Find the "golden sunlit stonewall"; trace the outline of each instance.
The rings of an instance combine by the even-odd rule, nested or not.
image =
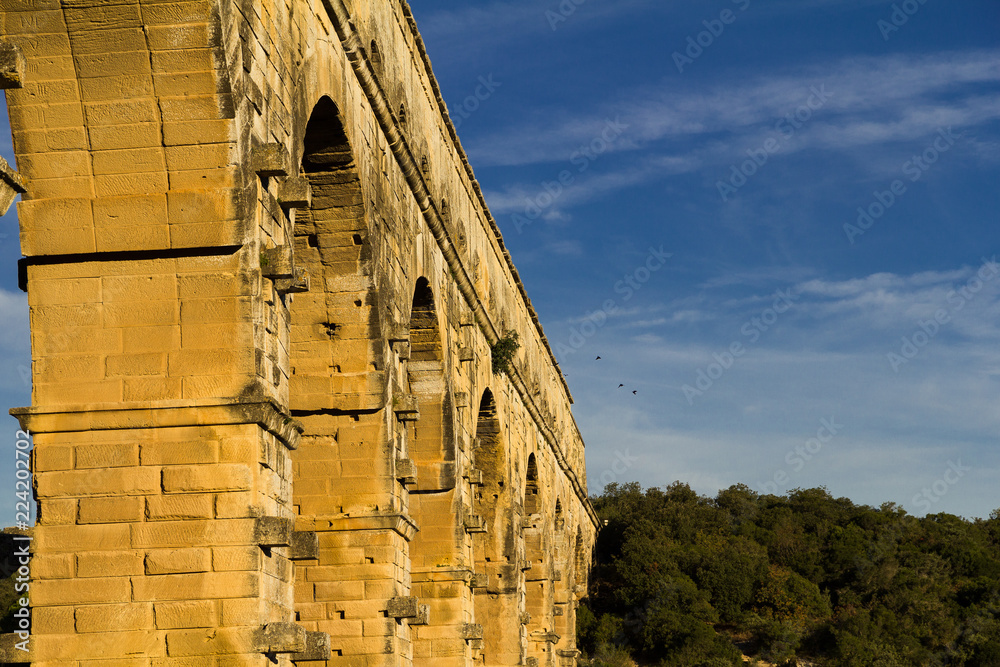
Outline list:
[[[30,655],[4,644],[5,659],[59,666],[412,665],[574,665],[575,609],[586,588],[597,522],[587,498],[583,443],[570,411],[570,394],[455,133],[409,9],[401,0],[249,1],[1,0],[0,84],[6,91],[18,171],[0,164],[0,201],[20,193],[21,285],[29,295],[32,353],[32,407],[12,411],[34,436],[33,467],[39,518],[33,532]],[[507,373],[492,374],[490,343],[517,331],[521,345]]]

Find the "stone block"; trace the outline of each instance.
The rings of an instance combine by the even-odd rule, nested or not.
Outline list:
[[[289,176],[282,183],[279,189],[278,196],[278,201],[282,208],[306,208],[310,207],[312,199],[312,190],[308,179],[303,177]]]
[[[417,467],[413,460],[408,458],[397,458],[395,463],[396,479],[401,483],[405,485],[415,484],[417,481]]]
[[[319,542],[317,533],[309,531],[294,531],[291,535],[291,541],[288,556],[290,560],[310,560],[319,558]]]
[[[248,465],[234,464],[215,464],[213,465],[179,466],[169,466],[163,468],[162,488],[164,493],[189,493],[231,491],[247,490],[251,488],[251,473]]]
[[[294,266],[291,246],[285,245],[267,249],[261,251],[260,256],[261,275],[265,277],[273,279],[278,278],[288,278],[294,276]]]
[[[141,603],[137,604],[113,604],[91,605],[75,608],[75,625],[77,632],[85,633],[94,632],[116,632],[149,629],[154,627],[152,603]]]
[[[214,627],[219,625],[219,603],[213,600],[188,600],[176,602],[154,602],[156,629],[177,629],[207,627]]]
[[[142,497],[134,496],[132,497],[85,498],[79,499],[79,512],[77,522],[81,524],[97,524],[141,521],[144,517],[145,503]]]
[[[387,614],[390,618],[400,619],[405,618],[416,618],[419,614],[419,609],[418,598],[414,597],[395,597],[388,601]]]
[[[273,622],[264,626],[255,634],[255,649],[262,653],[298,653],[306,650],[306,632],[304,628],[296,623],[282,622]]]
[[[484,639],[484,632],[482,624],[466,623],[461,626],[459,636],[463,639],[467,640]]]
[[[292,654],[289,657],[292,661],[297,663],[303,661],[326,661],[331,659],[331,642],[330,635],[325,632],[307,631],[305,634],[305,646],[303,650]]]
[[[24,81],[24,76],[27,64],[23,53],[20,47],[7,41],[0,41],[0,89],[22,88]]]
[[[145,574],[150,575],[207,572],[212,569],[212,551],[208,548],[189,548],[185,549],[156,550],[147,552],[145,556]]]
[[[9,166],[5,159],[0,156],[0,215],[6,214],[17,195],[26,192],[26,189],[22,178],[20,174]],[[2,50],[0,50],[0,59],[2,59]],[[0,82],[2,82],[2,73],[0,73]]]
[[[260,517],[255,520],[253,540],[255,544],[262,546],[275,547],[288,546],[292,539],[293,527],[292,520],[278,517]]]
[[[259,145],[251,150],[251,168],[258,176],[265,177],[287,176],[290,160],[287,149],[281,144],[273,143]]]

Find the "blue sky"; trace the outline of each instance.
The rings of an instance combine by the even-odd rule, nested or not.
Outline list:
[[[413,2],[412,6],[453,119],[574,395],[576,417],[586,442],[591,492],[613,480],[663,486],[679,479],[707,495],[741,481],[761,493],[819,486],[867,505],[895,502],[913,514],[939,512],[985,517],[1000,504],[1000,277],[991,259],[1000,256],[1000,5],[988,0],[887,2],[872,0],[730,0],[675,2],[628,0],[466,2]],[[30,401],[23,373],[29,358],[26,299],[16,288],[16,220],[12,211],[0,224],[0,313],[6,320],[0,352],[0,398],[11,407]],[[0,151],[10,159],[9,132],[1,132]],[[0,460],[0,474],[12,478],[12,467]],[[0,496],[0,512],[10,513],[11,501]]]
[[[662,485],[681,479],[707,495],[740,481],[761,492],[821,485],[863,504],[897,503],[911,513],[944,512],[983,517],[1000,506],[1000,277],[989,260],[1000,255],[1000,33],[1000,5],[987,1],[899,3],[857,0],[619,1],[511,2],[422,2],[412,5],[453,119],[575,396],[575,414],[586,441],[591,492],[610,480]]]

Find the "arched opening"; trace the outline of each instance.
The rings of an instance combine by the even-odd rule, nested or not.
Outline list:
[[[416,399],[420,417],[412,422],[407,437],[409,455],[417,467],[416,491],[421,492],[433,492],[453,489],[455,484],[453,429],[450,417],[450,404],[445,387],[443,348],[433,294],[427,279],[420,277],[415,286],[410,319],[410,357],[406,365],[408,390]]]
[[[504,511],[509,505],[509,491],[507,481],[507,459],[506,444],[503,440],[496,404],[491,390],[487,388],[483,393],[479,405],[473,459],[474,465],[481,474],[481,482],[474,494],[474,510],[483,520],[487,529],[481,547],[475,551],[484,562],[498,562],[505,559],[504,550],[508,528]]]
[[[574,592],[577,598],[583,597],[586,591],[589,575],[589,570],[590,564],[589,553],[585,546],[582,534],[582,530],[578,527],[575,543],[574,558],[574,580],[575,588]]]
[[[398,111],[398,119],[401,127],[404,131],[407,126],[407,115],[406,110],[404,104],[400,104]]]
[[[475,604],[476,622],[483,624],[485,645],[482,659],[485,665],[523,665],[522,637],[525,629],[519,620],[523,607],[523,576],[518,563],[518,534],[514,529],[515,510],[512,504],[506,443],[495,397],[489,389],[485,389],[479,402],[473,453],[473,461],[480,481],[474,493],[473,512],[480,517],[486,531],[473,534],[475,573],[483,579],[484,586],[476,589]]]
[[[344,281],[345,276],[370,276],[372,253],[360,179],[339,110],[329,98],[323,97],[316,105],[309,119],[303,141],[301,170],[312,189],[312,205],[295,210],[293,262],[311,277],[311,291],[295,295],[291,309],[289,403],[293,411],[344,410],[364,409],[380,406],[381,391],[369,384],[369,374],[381,369],[380,328],[374,279]],[[331,284],[349,285],[355,289],[327,288]]]
[[[535,456],[532,452],[529,456],[527,465],[526,476],[524,502],[524,511],[527,516],[539,513],[539,494],[537,465]]]
[[[443,345],[433,291],[428,280],[422,277],[417,280],[414,290],[409,325],[410,354],[406,364],[407,403],[417,407],[417,417],[405,422],[406,455],[416,464],[416,484],[408,489],[409,513],[419,529],[409,544],[412,588],[410,593],[431,607],[428,625],[413,626],[414,655],[428,655],[442,651],[454,652],[465,649],[460,630],[463,619],[454,610],[463,608],[462,599],[469,589],[455,584],[464,580],[459,570],[464,561],[466,542],[459,500],[456,496],[455,452],[450,400],[445,382]]]
[[[377,68],[380,68],[382,64],[382,57],[376,41],[371,39],[369,50],[369,59],[372,65]]]
[[[528,655],[537,658],[540,664],[550,664],[551,644],[547,641],[548,633],[552,628],[553,594],[551,565],[552,547],[550,532],[545,526],[546,518],[540,515],[542,500],[540,493],[538,464],[535,454],[531,453],[527,458],[523,502],[523,518],[522,523],[525,559],[530,566],[525,572],[525,609],[531,619],[527,627],[529,641]]]
[[[320,609],[319,624],[340,622],[343,592],[311,583],[343,567],[347,532],[334,521],[384,519],[387,510],[397,506],[398,484],[394,476],[392,457],[386,455],[387,429],[384,400],[384,346],[373,267],[377,265],[364,203],[365,197],[345,123],[335,102],[325,97],[316,102],[302,138],[300,172],[312,189],[311,205],[294,209],[293,266],[308,271],[311,289],[288,299],[291,324],[287,339],[280,340],[289,360],[289,403],[293,416],[305,428],[293,458],[292,500],[298,529],[317,531],[322,548],[317,559],[296,564],[295,602],[299,611]],[[405,542],[392,527],[375,527],[365,533],[367,543],[394,547],[365,550],[358,558],[353,578],[364,581],[366,589],[393,591],[399,580],[392,571],[405,557]],[[384,631],[383,641],[393,640],[396,630],[387,627]]]

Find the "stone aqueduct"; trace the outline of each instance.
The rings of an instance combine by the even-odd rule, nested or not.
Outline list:
[[[6,660],[52,666],[325,665],[575,665],[575,608],[585,591],[597,521],[587,500],[583,443],[570,411],[571,397],[450,121],[409,8],[403,0],[2,0],[1,82],[6,89],[18,172],[1,165],[5,195],[20,191],[21,286],[28,292],[32,342],[32,407],[12,411],[34,436],[33,469],[38,518],[32,533],[32,635],[28,655],[6,644]],[[491,370],[491,343],[518,331],[522,347],[505,373]]]

